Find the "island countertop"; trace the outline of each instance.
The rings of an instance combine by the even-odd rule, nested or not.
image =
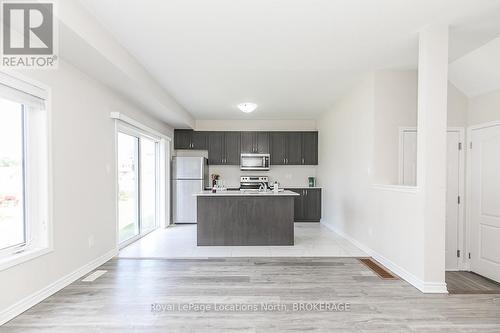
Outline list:
[[[288,190],[281,191],[275,194],[273,191],[257,192],[259,191],[237,191],[229,190],[227,191],[221,191],[214,193],[210,191],[204,191],[194,194],[194,196],[203,197],[211,197],[211,196],[215,197],[234,196],[239,197],[250,196],[254,197],[255,196],[261,197],[262,196],[270,196],[274,197],[285,196],[299,196],[299,194],[295,192]]]

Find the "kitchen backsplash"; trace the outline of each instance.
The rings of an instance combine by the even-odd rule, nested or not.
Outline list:
[[[246,175],[268,176],[270,183],[274,183],[274,181],[278,181],[281,187],[293,187],[295,186],[300,187],[308,185],[308,177],[316,177],[316,166],[271,166],[270,171],[241,171],[239,166],[210,166],[209,168],[210,174],[219,174],[221,179],[226,187],[239,187],[240,177]]]
[[[265,175],[269,177],[270,183],[274,183],[274,181],[278,181],[281,187],[296,187],[308,186],[308,177],[316,177],[316,166],[271,166],[270,171],[241,171],[239,166],[234,166],[210,166],[209,169],[210,174],[219,174],[226,187],[239,187],[240,176],[247,175]],[[178,156],[202,156],[207,157],[207,151],[197,151],[179,150],[174,153]]]

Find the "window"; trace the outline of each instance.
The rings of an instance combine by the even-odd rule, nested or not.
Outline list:
[[[42,250],[49,249],[48,218],[48,170],[46,118],[45,102],[46,98],[46,91],[29,83],[0,72],[0,269],[4,269],[13,265],[41,254]]]
[[[25,191],[25,168],[24,128],[25,118],[24,109],[22,104],[14,102],[4,99],[0,99],[0,207],[0,250],[4,250],[12,247],[21,246],[26,244],[26,236]]]

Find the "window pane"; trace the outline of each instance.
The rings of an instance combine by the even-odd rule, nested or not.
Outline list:
[[[141,232],[143,233],[151,230],[156,227],[156,203],[157,199],[156,178],[156,167],[157,163],[156,156],[156,143],[149,139],[141,138],[141,201]]]
[[[0,249],[1,249],[25,243],[24,193],[23,140],[23,112],[22,105],[2,99],[0,99]]]
[[[118,160],[119,210],[119,242],[122,242],[139,234],[138,211],[138,138],[122,133],[118,133]]]

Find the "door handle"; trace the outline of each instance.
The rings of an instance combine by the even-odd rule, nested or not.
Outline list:
[[[305,159],[303,157],[302,159],[302,164],[306,163],[305,162]]]

